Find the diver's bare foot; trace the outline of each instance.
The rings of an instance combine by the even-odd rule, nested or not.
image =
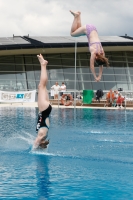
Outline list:
[[[70,10],[71,14],[75,17],[77,17],[82,13],[80,11],[76,11],[76,12]]]
[[[41,65],[47,65],[48,61],[44,59],[42,55],[40,54],[41,55],[37,55],[39,61]]]

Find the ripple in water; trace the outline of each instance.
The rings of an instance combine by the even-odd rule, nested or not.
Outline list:
[[[0,138],[0,153],[1,159],[0,163],[1,177],[0,189],[1,199],[85,199],[133,199],[132,190],[133,159],[132,156],[133,140],[132,123],[133,119],[133,115],[131,111],[110,110],[76,109],[67,108],[57,109],[53,108],[51,119],[51,126],[49,132],[50,145],[46,151],[36,151],[32,150],[32,145],[36,136],[35,129],[38,109],[33,108],[0,108],[0,127],[1,131]]]

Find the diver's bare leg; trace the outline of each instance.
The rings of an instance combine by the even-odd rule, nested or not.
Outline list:
[[[80,27],[81,27],[81,23],[80,12],[76,11],[78,12],[74,12],[70,10],[71,14],[75,17],[74,18],[71,29],[71,33],[75,31]]]
[[[46,110],[48,107],[50,103],[49,100],[46,86],[47,84],[47,80],[48,80],[46,68],[48,62],[44,59],[42,55],[40,54],[41,55],[37,55],[39,61],[41,66],[41,70],[40,81],[38,88],[38,107],[40,112]],[[40,130],[39,128],[38,134],[34,142],[34,148],[36,148],[40,145],[42,140],[44,140],[44,142],[47,137],[47,132],[48,132],[47,128],[41,128]],[[49,127],[49,118],[46,119],[46,123]]]
[[[78,11],[76,12],[70,11],[71,13],[74,17],[73,24],[72,22],[71,33],[70,31],[71,36],[75,37],[83,35],[87,34],[86,33],[85,30],[86,32],[86,27],[81,25],[81,16],[80,18],[81,13]]]
[[[41,66],[41,70],[40,81],[38,88],[38,105],[39,111],[42,111],[48,108],[49,104],[49,100],[46,86],[47,84],[48,79],[47,74],[46,67],[48,62],[45,60],[44,59],[42,55],[40,54],[41,55],[37,55],[39,61]]]

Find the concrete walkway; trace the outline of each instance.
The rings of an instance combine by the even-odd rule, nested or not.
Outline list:
[[[38,106],[37,102],[32,102],[28,103],[0,103],[0,107],[38,107]],[[124,110],[125,110],[125,108],[120,109],[122,108],[110,107],[94,107],[90,106],[92,107],[86,106],[87,107],[83,106],[76,106],[76,108],[83,108],[96,109],[107,109],[111,110],[109,109],[115,110],[119,110],[117,109]],[[59,108],[75,108],[74,106],[60,106],[59,104]],[[126,111],[127,110],[133,110],[133,107],[126,107]],[[58,108],[58,105],[52,105],[53,108]]]

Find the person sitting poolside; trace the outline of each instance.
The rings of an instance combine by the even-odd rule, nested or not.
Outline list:
[[[116,90],[114,90],[114,100],[112,105],[115,107],[117,106],[117,102],[116,104],[117,101],[119,92]]]
[[[112,106],[113,103],[115,98],[114,91],[113,93],[112,88],[106,95],[106,101],[107,101],[106,105],[108,106]]]
[[[116,102],[117,104],[117,108],[123,108],[123,106],[122,105],[125,99],[121,94],[120,92],[118,95],[118,98]]]
[[[102,90],[100,89],[99,88],[96,92],[96,102],[98,100],[100,103],[100,100],[103,96],[104,94]]]
[[[91,52],[90,63],[90,68],[94,77],[95,81],[97,81],[97,82],[101,80],[103,68],[103,65],[109,66],[108,58],[105,57],[105,54],[101,43],[99,38],[97,30],[95,26],[91,24],[83,25],[82,27],[81,22],[81,12],[78,11],[74,12],[70,10],[71,14],[74,16],[74,20],[72,24],[71,31],[70,33],[72,37],[77,37],[79,36],[86,35],[88,39],[89,48],[90,54]],[[98,76],[96,75],[95,70],[94,63],[96,63],[100,68],[99,67],[99,72]]]

